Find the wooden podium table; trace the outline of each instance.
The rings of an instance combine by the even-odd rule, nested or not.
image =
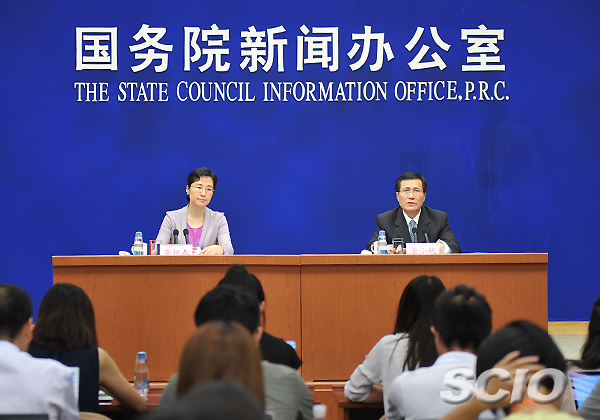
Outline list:
[[[412,278],[425,274],[438,276],[448,288],[463,283],[473,287],[486,296],[492,308],[494,330],[515,319],[527,319],[547,329],[547,254],[450,254],[445,255],[242,255],[212,257],[184,256],[53,256],[54,283],[67,282],[80,286],[87,292],[93,302],[100,345],[109,352],[128,379],[132,380],[136,352],[142,350],[148,352],[152,381],[165,381],[177,370],[181,349],[194,329],[193,313],[200,298],[217,284],[231,264],[243,264],[260,279],[266,294],[266,330],[272,334],[297,343],[297,351],[303,360],[302,374],[305,380],[346,380],[380,337],[391,332],[394,325],[398,301],[405,286]]]

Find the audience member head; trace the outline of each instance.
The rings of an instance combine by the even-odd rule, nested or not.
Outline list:
[[[256,291],[259,304],[264,305],[265,300],[265,296],[263,288],[261,283],[258,279],[254,274],[250,274],[250,277]]]
[[[582,350],[581,359],[573,362],[577,367],[582,369],[593,370],[600,369],[600,297],[598,297],[594,303],[590,317],[588,328],[588,335]]]
[[[245,290],[224,285],[217,287],[210,291],[200,300],[195,313],[195,322],[198,327],[207,322],[212,321],[223,321],[227,322],[234,321],[239,323],[245,327],[252,334],[259,332],[259,327],[260,319],[258,302],[255,296]]]
[[[258,300],[259,304],[263,303],[265,299],[264,292],[261,283],[253,274],[249,273],[244,265],[236,264],[229,267],[223,279],[219,282],[217,286],[226,285],[239,288],[246,290],[252,294],[255,294]]]
[[[437,357],[437,353],[433,337],[430,330],[431,310],[436,299],[446,288],[438,277],[423,275],[412,279],[402,293],[399,303],[394,333],[407,333],[409,337],[408,349],[403,369],[413,370],[418,366],[423,367],[432,365]]]
[[[233,381],[241,383],[253,392],[264,407],[264,387],[260,352],[256,342],[252,338],[246,328],[236,322],[209,321],[199,327],[188,340],[181,355],[177,393],[178,397],[182,396],[194,386],[207,381]]]
[[[144,418],[149,420],[264,420],[264,410],[255,395],[241,384],[229,381],[209,381],[196,386],[173,405],[153,412]]]
[[[0,284],[0,340],[8,341],[12,342],[19,347],[23,351],[27,350],[31,337],[31,328],[32,306],[29,296],[24,290],[17,286],[9,284]]]
[[[415,172],[406,172],[398,178],[395,185],[396,191],[396,192],[400,192],[401,184],[402,180],[411,180],[416,179],[421,180],[423,193],[427,193],[427,182],[424,177],[423,177],[419,174]]]
[[[519,351],[520,353],[519,357],[532,356],[539,356],[539,364],[549,368],[557,369],[562,372],[566,372],[566,364],[565,359],[552,338],[544,330],[528,321],[520,320],[512,322],[505,327],[497,331],[482,342],[477,352],[477,359],[476,370],[477,378],[482,373],[490,369],[510,352]],[[553,386],[553,381],[549,378],[542,380],[541,384],[551,391]]]
[[[210,177],[213,181],[213,189],[216,190],[217,180],[217,176],[213,173],[208,168],[202,167],[192,171],[188,176],[187,181],[187,185],[188,189],[191,188],[191,185],[198,180],[203,177]],[[187,195],[188,203],[190,200],[189,195]]]
[[[32,344],[49,350],[59,349],[72,350],[98,346],[93,306],[89,298],[83,289],[75,285],[67,283],[57,283],[48,290],[40,303],[37,322],[33,332]]]
[[[475,352],[483,340],[490,334],[492,326],[491,309],[485,297],[466,285],[461,285],[446,291],[439,296],[434,304],[431,317],[432,331],[436,337],[436,345],[439,354],[451,350],[458,350]]]
[[[216,287],[225,285],[245,290],[252,294],[256,294],[255,287],[245,266],[240,264],[237,264],[230,266],[222,280],[220,280]]]

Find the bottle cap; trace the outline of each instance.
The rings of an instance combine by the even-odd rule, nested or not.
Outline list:
[[[317,404],[313,406],[313,417],[316,419],[325,419],[326,417],[326,413],[327,409],[326,405],[322,404]]]
[[[141,351],[137,353],[137,357],[140,358],[144,358],[144,360],[147,356],[145,351]]]
[[[136,236],[139,236],[137,235],[142,236],[142,232],[141,231],[137,231],[136,234]]]
[[[385,230],[380,230],[379,233],[379,235],[385,234]]]

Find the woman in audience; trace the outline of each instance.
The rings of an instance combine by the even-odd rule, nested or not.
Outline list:
[[[345,396],[352,401],[375,402],[383,401],[386,413],[388,401],[386,393],[395,377],[404,371],[432,365],[437,357],[434,338],[430,330],[430,319],[431,309],[436,298],[446,289],[438,277],[422,275],[412,280],[405,288],[399,302],[394,333],[383,337],[373,348],[362,363],[355,370],[345,386]]]
[[[232,381],[240,383],[248,388],[257,398],[264,410],[265,400],[263,376],[260,352],[246,328],[235,322],[210,321],[200,326],[187,341],[181,356],[177,386],[177,396],[178,400],[196,385],[209,381]]]
[[[33,331],[33,337],[28,351],[34,357],[55,359],[67,366],[79,368],[79,411],[99,413],[98,392],[100,387],[120,401],[123,406],[140,411],[145,409],[146,403],[126,379],[108,353],[98,346],[96,333],[94,312],[90,299],[80,287],[66,283],[58,283],[51,287],[42,299],[38,312],[38,319]]]
[[[487,394],[492,396],[498,393],[498,383],[503,389],[511,394],[498,403],[488,404],[477,398],[472,398],[446,415],[440,420],[475,420],[481,412],[491,408],[503,408],[507,415],[506,420],[519,420],[532,419],[557,420],[577,418],[568,413],[560,412],[560,395],[550,403],[539,404],[531,400],[528,387],[523,387],[523,399],[521,403],[511,404],[512,396],[512,388],[517,369],[528,369],[530,377],[536,372],[544,368],[560,370],[563,381],[567,381],[562,375],[566,370],[566,362],[558,347],[546,331],[528,321],[515,321],[490,336],[481,344],[477,352],[476,376],[479,378],[482,373],[493,368],[505,369],[511,376],[511,380],[500,382],[496,380],[488,383]],[[552,378],[548,377],[541,380],[539,387],[540,394],[550,397],[555,385],[559,387],[557,391],[566,386],[566,382],[560,383],[555,382]]]
[[[588,336],[582,349],[581,358],[577,360],[570,361],[569,369],[584,370],[596,370],[600,369],[600,297],[598,297],[594,303],[588,327]]]

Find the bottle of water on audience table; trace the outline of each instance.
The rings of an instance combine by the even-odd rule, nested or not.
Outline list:
[[[143,398],[147,398],[149,389],[149,368],[148,364],[147,355],[145,351],[140,351],[137,355],[135,366],[134,375],[134,387],[137,391]]]
[[[387,241],[386,237],[385,230],[381,230],[379,231],[378,242],[378,253],[381,254],[386,254],[387,252]]]
[[[143,243],[142,232],[138,231],[135,235],[133,250],[133,255],[143,255]]]

